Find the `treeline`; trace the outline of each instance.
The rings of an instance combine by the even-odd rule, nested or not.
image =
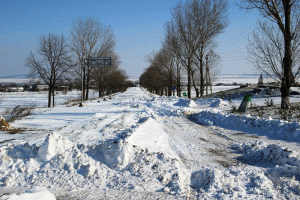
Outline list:
[[[99,97],[109,92],[115,92],[125,90],[129,83],[126,82],[127,76],[125,71],[120,69],[119,67],[121,63],[120,58],[115,50],[116,46],[116,40],[113,32],[110,26],[105,26],[95,19],[89,18],[82,18],[75,21],[70,32],[70,38],[67,40],[63,34],[59,36],[53,33],[50,33],[46,35],[41,35],[38,41],[38,46],[35,54],[31,52],[29,56],[26,59],[26,66],[30,68],[32,77],[38,75],[41,80],[48,86],[48,108],[55,105],[54,101],[55,91],[59,85],[69,85],[70,88],[79,89],[83,88],[82,95],[83,101],[88,99],[90,89],[95,89],[99,91]],[[92,67],[86,64],[86,59],[91,58],[92,57],[111,57],[111,67]]]
[[[191,98],[191,89],[194,88],[197,97],[202,96],[206,93],[212,92],[211,85],[220,71],[220,57],[215,51],[217,46],[216,37],[228,26],[229,22],[227,12],[228,4],[226,0],[187,0],[184,4],[180,3],[171,11],[172,18],[171,21],[166,23],[165,28],[165,38],[162,43],[162,47],[158,52],[154,52],[150,55],[146,56],[146,60],[149,62],[149,66],[140,77],[140,85],[146,88],[150,91],[159,94],[171,95],[171,90],[175,87],[178,96],[181,96],[181,92],[187,86],[188,97]]]

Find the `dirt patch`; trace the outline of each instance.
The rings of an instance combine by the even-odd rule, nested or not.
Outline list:
[[[210,141],[201,137],[199,139],[205,142],[209,142]]]
[[[209,149],[209,153],[210,152],[214,154],[220,156],[224,156],[222,157],[226,156],[226,152],[223,151],[225,150],[219,149]]]
[[[222,166],[222,167],[227,168],[233,166],[237,166],[239,165],[237,160],[234,158],[226,160],[214,160]]]

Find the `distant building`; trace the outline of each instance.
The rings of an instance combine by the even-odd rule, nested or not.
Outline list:
[[[49,86],[47,85],[37,85],[36,87],[37,91],[45,91],[49,90]]]
[[[22,87],[7,87],[6,90],[6,92],[23,92],[24,90],[24,88]]]

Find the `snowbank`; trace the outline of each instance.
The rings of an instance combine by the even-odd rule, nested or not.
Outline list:
[[[253,163],[254,162],[261,162],[265,164],[280,165],[280,166],[287,165],[297,166],[300,167],[300,155],[287,149],[288,148],[284,148],[280,145],[276,144],[272,144],[267,146],[263,141],[258,142],[258,141],[254,142],[251,142],[239,144],[233,144],[232,147],[234,149],[238,152],[243,154],[243,155],[240,159]]]
[[[194,115],[193,116],[194,120],[201,124],[209,126],[213,125],[232,130],[236,130],[241,131],[248,133],[261,135],[265,135],[271,138],[276,139],[280,139],[288,141],[300,141],[300,127],[299,123],[295,122],[287,122],[279,120],[266,119],[257,117],[245,116],[236,115],[232,114],[225,114],[220,112],[214,111],[203,111],[199,113]]]
[[[194,107],[198,105],[194,102],[194,100],[185,99],[183,98],[179,98],[178,102],[174,103],[174,106],[189,107]]]
[[[224,107],[228,106],[228,103],[227,102],[222,100],[223,99],[215,99],[211,104],[210,106],[214,108],[215,107]]]
[[[289,194],[289,198],[297,199],[300,192],[299,180],[300,170],[300,157],[299,153],[288,150],[288,149],[276,144],[266,145],[266,143],[262,141],[254,141],[256,142],[238,143],[233,144],[232,147],[236,152],[242,154],[238,159],[240,162],[248,164],[246,165],[240,163],[241,166],[230,167],[226,169],[215,166],[204,167],[192,173],[191,180],[191,187],[198,192],[200,198],[209,199],[257,199],[275,198],[281,199],[282,195],[280,191],[285,191],[282,193],[288,193],[287,191],[290,190],[295,191]],[[292,179],[289,181],[287,180],[287,176]],[[282,190],[278,190],[279,187]]]
[[[96,189],[104,186],[109,188],[130,191],[137,188],[141,191],[150,192],[159,191],[174,194],[188,195],[189,186],[189,175],[181,162],[179,158],[174,158],[171,154],[159,152],[149,152],[148,148],[144,149],[136,145],[133,141],[115,140],[107,141],[101,144],[91,145],[73,143],[56,133],[51,133],[46,138],[41,146],[25,144],[14,144],[2,147],[0,150],[0,184],[11,187],[27,187],[36,186],[58,188],[71,191],[79,188],[84,189]],[[45,192],[36,194],[36,195],[43,194]],[[36,193],[36,189],[32,192]],[[23,194],[27,197],[28,194]]]

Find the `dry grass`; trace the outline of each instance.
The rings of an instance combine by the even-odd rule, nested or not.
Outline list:
[[[4,115],[8,117],[6,117],[8,122],[11,122],[17,119],[19,119],[27,116],[32,114],[33,111],[36,107],[36,105],[28,106],[21,106],[19,105],[11,109],[6,109],[4,113]]]

